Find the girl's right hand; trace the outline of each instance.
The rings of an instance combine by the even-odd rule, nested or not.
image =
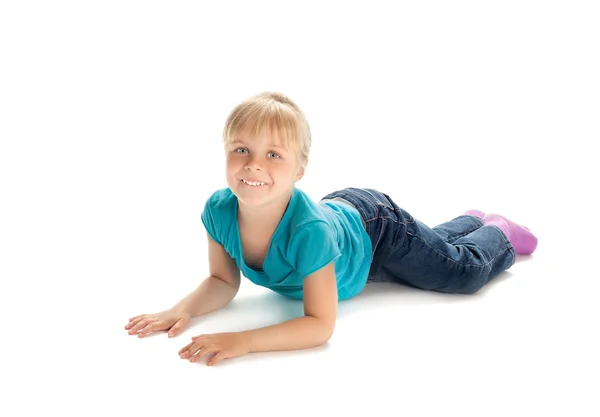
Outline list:
[[[155,332],[169,329],[168,336],[173,337],[180,333],[189,323],[191,318],[190,314],[170,309],[156,314],[146,314],[137,316],[129,319],[129,323],[125,327],[129,334],[132,335],[137,334],[139,338]]]

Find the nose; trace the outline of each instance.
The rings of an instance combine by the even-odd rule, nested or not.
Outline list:
[[[244,168],[250,171],[254,171],[261,170],[262,168],[257,158],[250,156],[252,157],[249,157]]]

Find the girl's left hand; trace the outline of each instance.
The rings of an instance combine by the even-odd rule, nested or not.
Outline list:
[[[245,336],[239,332],[230,332],[228,333],[222,333],[203,335],[192,337],[192,341],[178,352],[182,359],[188,359],[192,362],[196,362],[208,354],[215,354],[212,358],[208,360],[207,365],[214,365],[223,359],[227,359],[242,356],[249,353],[249,344]]]

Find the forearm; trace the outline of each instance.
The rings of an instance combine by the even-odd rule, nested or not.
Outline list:
[[[176,304],[172,309],[185,311],[192,316],[198,316],[206,314],[224,307],[234,298],[237,293],[238,289],[218,278],[213,276],[209,276],[191,293]]]
[[[290,350],[304,349],[319,346],[327,342],[333,333],[333,329],[318,318],[310,316],[304,316],[296,318],[277,324],[261,328],[244,331],[242,333],[246,339],[251,352]]]

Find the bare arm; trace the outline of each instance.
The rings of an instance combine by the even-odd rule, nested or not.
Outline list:
[[[192,292],[170,309],[154,314],[143,314],[130,318],[125,328],[131,336],[135,334],[142,337],[160,330],[168,330],[169,337],[173,337],[181,332],[188,324],[191,317],[206,314],[224,307],[234,298],[238,291],[240,284],[240,273],[235,262],[222,247],[208,236],[210,275]]]
[[[294,350],[319,346],[327,342],[333,334],[336,319],[338,298],[334,264],[332,263],[306,278],[304,285],[304,305],[305,315],[274,325],[242,332],[242,334],[246,340],[250,352],[281,350]]]
[[[208,236],[208,241],[209,263],[210,275],[192,292],[176,304],[173,309],[179,311],[184,311],[192,316],[199,316],[219,309],[225,306],[233,300],[239,289],[240,283],[240,272],[235,262],[223,248],[223,247]]]
[[[172,310],[186,312],[192,317],[206,314],[222,308],[232,301],[237,293],[238,289],[230,284],[219,278],[214,276],[209,276],[193,291],[175,305]]]

